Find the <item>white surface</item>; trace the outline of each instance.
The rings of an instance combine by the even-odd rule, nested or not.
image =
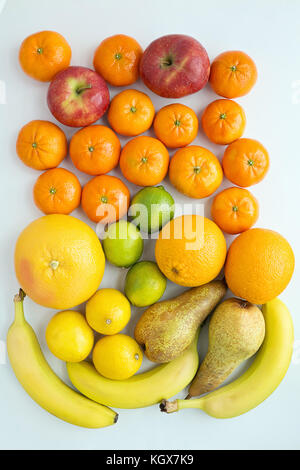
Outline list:
[[[300,2],[255,0],[245,1],[153,0],[149,1],[133,0],[8,0],[0,17],[0,80],[6,83],[6,104],[0,104],[1,122],[1,233],[0,354],[13,316],[12,298],[18,287],[13,268],[14,245],[19,232],[32,220],[42,215],[32,201],[32,187],[39,173],[23,165],[16,156],[15,143],[19,128],[32,119],[45,119],[55,122],[46,105],[47,84],[36,82],[25,75],[18,64],[18,49],[22,40],[31,33],[46,29],[56,30],[66,37],[72,48],[72,65],[92,66],[93,52],[101,40],[110,35],[120,33],[132,35],[145,47],[155,38],[170,33],[183,33],[193,35],[206,47],[211,61],[220,52],[232,49],[244,50],[256,61],[259,75],[257,84],[250,94],[237,101],[245,108],[247,119],[246,137],[252,137],[262,141],[270,152],[271,168],[267,178],[252,189],[260,204],[260,216],[257,226],[275,229],[288,238],[299,261],[300,242],[299,209],[299,129],[300,95],[299,30]],[[283,383],[267,401],[253,411],[236,419],[219,421],[209,417],[199,410],[187,410],[168,416],[160,413],[157,406],[138,410],[121,410],[118,425],[102,430],[87,430],[68,425],[45,412],[30,399],[19,385],[8,363],[0,366],[0,448],[15,449],[131,449],[278,449],[299,448],[300,390],[300,355],[298,351]],[[45,327],[54,312],[40,307],[26,298],[27,318],[34,327],[48,359],[57,372],[66,377],[64,365],[50,355],[44,340]],[[298,301],[299,271],[297,266],[292,282],[281,297],[286,301],[294,316],[296,341],[300,350],[300,323]],[[209,102],[217,98],[208,86],[203,91],[179,101],[189,105],[199,114]],[[107,265],[102,287],[113,285],[121,290],[126,272]],[[208,147],[221,159],[224,147],[211,145],[201,132],[195,143]],[[132,87],[148,92],[157,109],[171,101],[155,96],[139,82]],[[153,258],[154,240],[146,243],[144,259]],[[165,297],[170,297],[184,289],[169,283]],[[165,186],[171,191],[177,202],[187,202],[166,181]],[[205,352],[207,330],[203,329],[201,337],[201,356]],[[131,334],[139,312],[135,311],[129,330]],[[61,166],[74,170],[68,157]],[[89,180],[88,176],[77,172],[82,184]],[[205,201],[205,210],[208,215],[211,199]],[[73,214],[88,222],[80,210]],[[73,129],[64,128],[69,138],[74,133]],[[120,90],[112,89],[111,96]],[[131,186],[131,194],[137,191]]]

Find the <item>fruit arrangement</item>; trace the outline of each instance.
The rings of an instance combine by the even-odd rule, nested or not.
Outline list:
[[[241,51],[222,52],[211,64],[205,48],[195,39],[185,35],[173,34],[156,39],[143,51],[136,39],[120,34],[104,39],[96,49],[93,60],[94,69],[70,65],[71,49],[64,37],[54,31],[44,31],[25,38],[20,48],[19,59],[23,71],[36,80],[50,82],[47,95],[48,108],[58,122],[76,129],[69,143],[61,127],[49,121],[35,120],[23,126],[17,138],[16,153],[24,164],[40,172],[33,188],[34,203],[45,215],[30,223],[20,234],[15,247],[15,273],[21,287],[14,299],[15,319],[7,334],[8,356],[16,376],[29,395],[44,409],[70,424],[91,428],[100,428],[116,423],[118,416],[111,408],[136,408],[159,404],[162,411],[169,413],[185,408],[199,408],[215,418],[231,418],[249,411],[267,398],[284,378],[290,363],[293,345],[293,323],[288,308],[277,298],[290,282],[294,268],[294,253],[287,240],[274,230],[253,227],[259,216],[259,202],[247,188],[262,181],[269,168],[269,156],[265,147],[255,139],[242,137],[246,127],[246,113],[242,106],[233,100],[250,92],[256,82],[257,72],[253,59]],[[67,386],[51,369],[45,359],[33,330],[24,318],[23,303],[26,295],[40,305],[57,310],[47,325],[46,342],[51,353],[65,363],[70,380],[79,393]],[[200,91],[208,83],[219,98],[211,102],[200,116],[183,103],[171,103],[156,111],[148,94],[131,88],[139,77],[151,91],[164,98],[180,98]],[[212,197],[211,219],[192,213],[178,215],[173,197],[161,184],[168,174],[172,187],[192,201]],[[123,292],[113,287],[99,289],[107,261],[116,269],[127,269]],[[209,140],[218,145],[226,145],[222,161],[207,148],[192,144],[200,126]],[[197,348],[200,327],[210,315],[208,352],[200,365]],[[76,170],[91,176],[82,189],[76,174],[59,166],[68,153]],[[253,363],[239,378],[227,385],[222,385],[236,367],[256,354]],[[131,319],[131,306],[148,308],[138,315],[133,337],[122,332]],[[90,226],[70,214],[79,207],[101,231],[102,243]],[[162,300],[168,281],[188,288],[176,297]],[[155,261],[141,259],[148,238],[155,238]],[[139,372],[144,355],[155,364],[147,372]],[[114,87],[131,86],[111,98],[108,84]],[[168,400],[188,386],[187,399]],[[216,193],[225,177],[235,185]],[[227,250],[224,233],[236,236]],[[107,173],[119,166],[123,179]],[[106,113],[109,126],[95,123]],[[131,196],[126,180],[139,188]],[[122,149],[119,136],[130,137]],[[224,299],[229,288],[235,297]],[[154,136],[143,135],[153,126]],[[84,314],[75,308],[84,303]],[[171,159],[168,149],[175,149]]]

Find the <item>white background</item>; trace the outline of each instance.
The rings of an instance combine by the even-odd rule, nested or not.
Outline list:
[[[299,59],[300,3],[295,1],[252,1],[146,0],[7,0],[0,18],[0,79],[6,88],[6,104],[0,104],[1,207],[0,352],[13,316],[12,299],[18,288],[13,269],[14,244],[19,233],[30,221],[42,215],[32,201],[32,187],[39,173],[23,165],[16,155],[15,144],[18,132],[23,125],[33,119],[45,119],[55,122],[46,105],[47,84],[36,82],[23,73],[18,63],[18,51],[21,41],[30,34],[45,29],[56,30],[65,36],[72,48],[72,65],[92,66],[93,53],[101,40],[110,35],[124,33],[133,36],[145,47],[155,38],[170,33],[183,33],[192,35],[206,47],[211,60],[222,51],[233,49],[243,50],[253,57],[258,67],[258,80],[253,92],[237,101],[244,107],[247,117],[246,137],[258,138],[268,149],[271,159],[271,169],[264,181],[251,189],[260,202],[260,216],[257,226],[277,230],[289,240],[299,261],[300,242],[299,205],[299,185],[300,63]],[[20,387],[8,363],[0,365],[0,448],[13,449],[204,449],[280,449],[299,448],[300,390],[300,352],[299,271],[297,266],[292,282],[281,297],[289,306],[294,318],[295,338],[298,342],[298,351],[284,381],[272,396],[256,409],[236,419],[222,421],[211,418],[199,410],[185,410],[169,416],[160,413],[157,406],[138,410],[121,410],[118,424],[112,427],[98,430],[81,429],[58,420],[37,406]],[[54,312],[36,305],[27,298],[25,304],[27,318],[35,329],[47,358],[56,371],[66,380],[65,366],[51,355],[46,346],[44,336],[46,325]],[[208,86],[202,91],[179,101],[191,106],[200,115],[205,106],[217,97]],[[102,287],[113,286],[122,289],[126,271],[107,266]],[[194,143],[206,146],[221,159],[224,147],[212,145],[201,132]],[[157,109],[172,101],[156,97],[139,82],[132,87],[148,92]],[[164,184],[171,191],[177,202],[188,202],[166,180]],[[169,284],[164,298],[183,292],[183,288]],[[153,259],[154,240],[146,244],[144,259]],[[201,336],[201,357],[205,354],[207,331],[204,327]],[[135,310],[128,332],[132,334],[135,322],[142,311]],[[68,156],[61,166],[74,170]],[[209,216],[211,197],[205,202],[205,213]],[[76,172],[83,184],[88,180],[89,176]],[[90,223],[79,209],[73,214]],[[69,139],[76,130],[64,128]],[[138,190],[130,185],[131,195]],[[111,89],[111,97],[120,90]],[[145,360],[143,368],[150,365]]]

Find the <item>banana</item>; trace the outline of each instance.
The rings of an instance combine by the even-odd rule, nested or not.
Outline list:
[[[263,343],[252,364],[249,368],[241,377],[229,384],[205,396],[198,399],[184,400],[178,400],[171,402],[163,400],[160,406],[161,410],[170,413],[185,408],[198,408],[204,411],[209,415],[216,418],[233,418],[249,411],[257,406],[273,393],[284,377],[288,369],[292,355],[294,335],[292,318],[288,309],[284,303],[279,299],[274,299],[264,305],[262,309],[265,321],[266,329],[266,335]]]
[[[59,379],[52,370],[45,359],[42,352],[36,336],[32,328],[25,320],[23,308],[23,300],[25,295],[21,288],[19,294],[15,296],[14,300],[15,306],[15,319],[8,332],[7,337],[7,347],[9,359],[15,374],[20,383],[33,400],[46,410],[61,419],[75,425],[90,428],[98,428],[108,426],[113,424],[117,421],[118,415],[112,410],[96,403],[79,394],[70,388]]]
[[[147,372],[138,374],[126,380],[118,381],[105,378],[98,373],[92,364],[84,361],[80,363],[67,363],[67,368],[70,380],[75,387],[83,394],[96,402],[109,406],[120,408],[137,408],[149,406],[160,402],[163,397],[172,397],[188,385],[195,375],[197,370],[199,361],[197,349],[198,331],[192,344],[184,351],[182,355],[170,362],[155,367]]]

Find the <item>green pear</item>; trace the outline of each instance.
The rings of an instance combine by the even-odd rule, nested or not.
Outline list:
[[[227,287],[224,281],[212,281],[210,283],[190,289],[177,297],[172,299],[159,302],[151,306],[143,313],[136,326],[135,331],[135,337],[138,343],[144,346],[146,356],[153,362],[164,363],[171,361],[180,355],[192,342],[198,328],[210,313],[222,299],[226,292]]]
[[[211,318],[209,326],[209,342],[208,351],[189,389],[189,394],[187,398],[204,394],[213,390],[223,383],[239,364],[255,354],[260,347],[264,339],[265,333],[265,324],[263,315],[260,309],[255,305],[243,300],[235,298],[230,298],[221,303],[214,312]]]

